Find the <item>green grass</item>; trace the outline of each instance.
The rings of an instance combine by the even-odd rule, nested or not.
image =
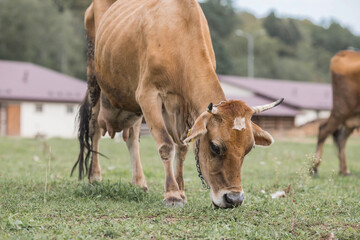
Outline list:
[[[325,145],[324,158],[318,177],[310,177],[307,170],[315,149],[315,139],[298,142],[279,140],[270,148],[255,148],[245,159],[242,170],[242,182],[246,197],[244,204],[240,207],[233,209],[216,209],[212,207],[208,190],[202,188],[196,172],[193,154],[189,152],[185,165],[184,177],[188,201],[184,209],[162,207],[164,171],[153,141],[150,137],[143,137],[141,141],[141,153],[143,165],[149,188],[148,194],[131,185],[131,166],[125,144],[106,139],[101,141],[101,150],[109,159],[102,158],[103,182],[92,186],[82,182],[78,182],[76,176],[70,178],[69,174],[78,152],[78,145],[75,140],[51,139],[45,142],[33,139],[0,138],[0,239],[92,239],[96,238],[173,239],[196,238],[225,239],[321,239],[332,233],[339,239],[360,239],[360,139],[352,137],[347,146],[348,165],[353,175],[346,177],[338,176],[339,165],[334,146],[330,141]],[[269,194],[290,186],[291,190],[284,199],[272,199]],[[48,169],[47,188],[45,193],[46,175],[50,157],[50,169]]]

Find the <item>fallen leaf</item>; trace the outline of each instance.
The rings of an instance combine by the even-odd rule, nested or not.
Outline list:
[[[330,233],[327,235],[320,238],[323,240],[335,240],[335,236],[334,233],[330,232],[332,233]]]
[[[291,184],[287,186],[284,190],[284,191],[287,195],[291,190]]]

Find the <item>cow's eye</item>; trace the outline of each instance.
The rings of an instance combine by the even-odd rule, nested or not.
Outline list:
[[[222,151],[221,150],[220,146],[219,146],[213,142],[211,140],[210,143],[210,147],[212,152],[217,155],[220,155]]]

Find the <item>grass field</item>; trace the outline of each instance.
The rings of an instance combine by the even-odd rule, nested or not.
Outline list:
[[[104,238],[163,239],[192,239],[196,238],[225,239],[327,239],[332,232],[337,239],[360,239],[360,138],[352,138],[347,145],[348,165],[353,175],[347,177],[338,176],[339,165],[334,146],[330,141],[325,145],[324,158],[318,177],[309,177],[307,169],[313,157],[316,139],[305,139],[300,142],[288,140],[279,140],[270,148],[255,148],[245,159],[242,170],[242,180],[246,198],[243,206],[233,209],[216,209],[212,207],[208,190],[202,188],[201,183],[197,175],[192,150],[188,155],[185,165],[184,177],[188,201],[184,209],[162,207],[164,171],[154,143],[151,137],[142,137],[141,142],[141,153],[143,165],[149,188],[148,194],[130,185],[131,177],[131,166],[125,144],[107,139],[101,140],[101,152],[110,158],[101,160],[104,182],[90,186],[85,182],[78,182],[76,177],[69,178],[69,174],[78,152],[78,144],[75,140],[55,139],[44,141],[32,139],[0,138],[0,239],[100,239]],[[289,187],[290,191],[285,198],[271,199],[270,193]]]

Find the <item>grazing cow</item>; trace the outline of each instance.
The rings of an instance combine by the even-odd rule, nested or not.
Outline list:
[[[356,128],[360,127],[360,52],[355,52],[346,50],[338,52],[331,60],[330,68],[331,70],[333,95],[333,107],[329,119],[319,127],[318,142],[316,152],[316,160],[313,167],[313,171],[317,174],[318,167],[321,161],[321,159],[324,143],[328,135],[333,134],[334,141],[339,151],[340,167],[340,174],[347,175],[350,173],[347,167],[345,153],[345,146],[348,138],[354,130]]]
[[[102,180],[98,158],[98,144],[100,136],[108,132],[112,138],[116,132],[122,131],[128,146],[133,167],[133,183],[142,187],[147,188],[139,157],[138,146],[139,127],[143,115],[155,141],[165,172],[165,185],[164,204],[182,206],[186,200],[183,176],[183,165],[188,149],[188,143],[195,139],[194,145],[199,174],[211,189],[211,198],[214,205],[223,208],[238,206],[243,202],[244,196],[241,184],[241,168],[244,157],[255,145],[269,146],[273,141],[271,135],[252,122],[251,118],[253,114],[261,112],[280,104],[282,100],[262,106],[250,107],[241,101],[227,101],[215,72],[215,59],[206,19],[198,3],[194,0],[126,0],[108,1],[95,0],[86,12],[85,23],[89,46],[88,79],[88,96],[84,101],[79,112],[80,118],[79,136],[81,149],[78,161],[80,179],[83,175],[84,168],[88,170],[87,161],[93,151],[90,168],[88,172],[89,181]]]

